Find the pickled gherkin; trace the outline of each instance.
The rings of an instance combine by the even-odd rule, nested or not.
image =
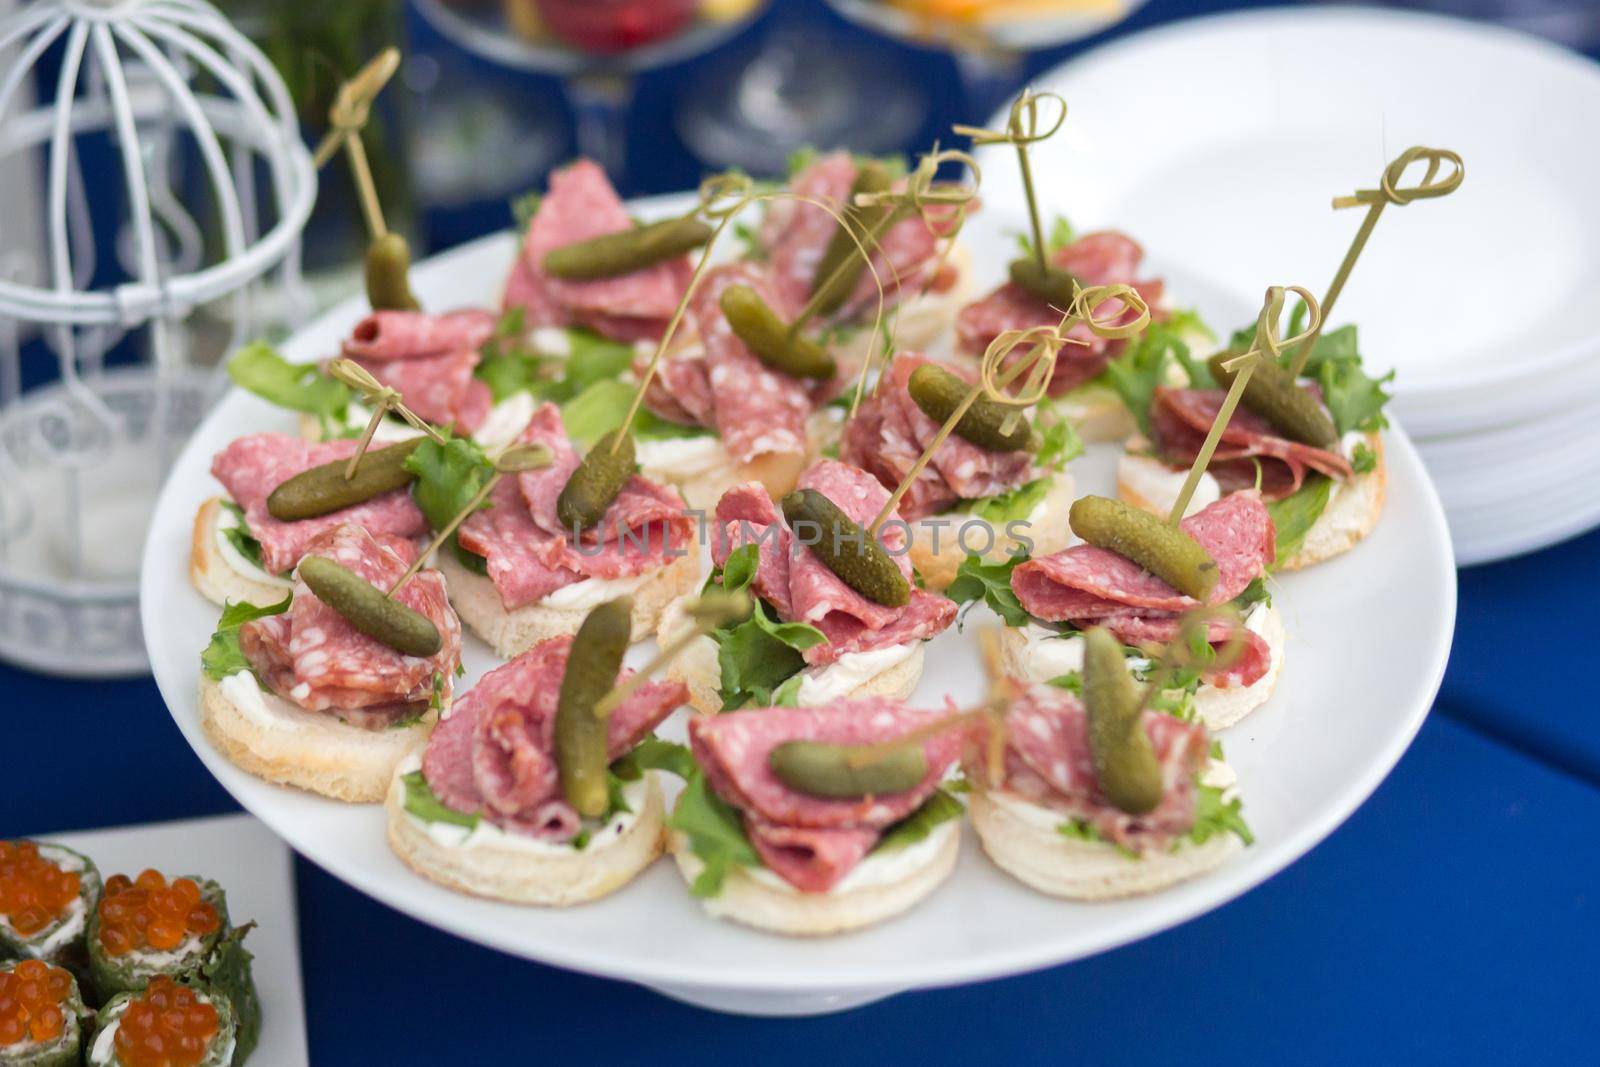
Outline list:
[[[1121,501],[1099,496],[1086,496],[1073,503],[1069,516],[1071,530],[1088,543],[1118,554],[1138,564],[1183,594],[1203,603],[1207,601],[1218,580],[1218,566],[1202,546],[1179,527]]]
[[[1071,309],[1076,299],[1080,286],[1076,278],[1064,269],[1049,266],[1041,267],[1035,259],[1025,257],[1012,261],[1008,269],[1011,282],[1063,313]]]
[[[891,607],[905,606],[910,600],[910,586],[894,560],[879,541],[856,523],[823,494],[812,489],[802,489],[788,494],[782,501],[783,514],[799,542],[809,548],[830,570],[855,591],[873,602]]]
[[[632,598],[624,597],[599,605],[589,613],[573,638],[560,688],[554,730],[556,760],[564,798],[584,817],[597,818],[604,814],[608,805],[607,758],[608,721],[594,713],[597,704],[615,685],[631,638]]]
[[[1311,393],[1300,387],[1289,372],[1263,358],[1257,364],[1245,386],[1241,401],[1247,409],[1260,416],[1288,438],[1320,448],[1331,448],[1337,446],[1338,434],[1332,421]],[[1224,352],[1211,356],[1208,365],[1212,375],[1224,388],[1232,385],[1236,374],[1223,365],[1235,353]]]
[[[1086,705],[1091,758],[1101,791],[1112,805],[1129,814],[1143,814],[1160,805],[1164,791],[1161,768],[1143,724],[1139,686],[1127,671],[1122,644],[1109,631],[1097,627],[1084,633],[1083,697]]]
[[[425,616],[397,600],[391,598],[364,578],[331,559],[319,556],[309,556],[301,560],[296,572],[315,595],[360,632],[405,655],[424,658],[438,654],[443,644],[439,629]]]
[[[902,792],[919,784],[928,772],[922,744],[913,742],[887,751],[870,759],[862,759],[860,750],[854,747],[813,741],[797,740],[778,745],[769,754],[768,763],[775,776],[795,790],[814,796],[837,798],[873,796]]]
[[[630,274],[684,254],[707,243],[714,233],[709,225],[692,217],[682,217],[649,224],[579,242],[549,251],[542,262],[545,272],[555,278],[572,281],[588,281]]]
[[[415,311],[421,308],[409,285],[410,251],[405,238],[395,233],[388,233],[374,240],[369,246],[365,262],[365,281],[369,304],[373,310],[396,310]]]
[[[362,458],[353,477],[345,479],[348,460],[338,460],[301,472],[282,483],[267,497],[267,510],[273,518],[282,521],[295,521],[318,517],[361,504],[385,493],[406,487],[415,480],[415,475],[405,468],[406,460],[426,438],[417,438],[380,449],[369,450]]]
[[[953,433],[981,448],[1001,452],[1032,450],[1037,447],[1037,440],[1028,422],[1016,409],[979,395],[971,404],[954,427]],[[909,394],[920,410],[942,426],[962,404],[974,387],[951,372],[934,364],[923,364],[914,370],[908,382]],[[1016,422],[1009,432],[1004,428],[1008,420]]]
[[[855,206],[856,195],[889,192],[893,185],[893,175],[888,167],[877,161],[869,161],[861,166],[851,190],[851,198],[843,213],[852,222],[849,227],[842,225],[836,229],[813,275],[813,294],[818,315],[828,316],[839,310],[854,290],[868,263],[862,254],[862,246],[871,252],[870,241],[894,209],[887,205]]]
[[[597,527],[636,470],[636,454],[633,440],[623,427],[601,436],[570,477],[557,500],[557,516],[564,528],[577,533]]]
[[[779,371],[796,377],[826,380],[837,373],[836,361],[822,346],[793,332],[750,286],[734,285],[723,291],[719,303],[730,328],[761,362]]]

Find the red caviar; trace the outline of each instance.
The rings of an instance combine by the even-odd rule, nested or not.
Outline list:
[[[16,964],[10,972],[0,971],[0,1046],[12,1045],[30,1039],[35,1042],[48,1042],[60,1036],[65,1028],[66,1018],[62,1006],[72,989],[72,981],[67,971],[38,960],[27,960]]]
[[[214,906],[203,900],[199,886],[189,878],[177,878],[169,885],[161,872],[146,869],[134,881],[119,873],[108,879],[98,909],[100,920],[99,941],[108,954],[116,957],[142,947],[164,952],[176,949],[191,935],[206,936],[220,928],[220,918]]]
[[[120,1018],[114,1039],[117,1061],[124,1067],[195,1067],[204,1057],[210,1042],[220,1029],[219,1015],[215,1007],[200,1000],[193,990],[177,983],[168,975],[158,975],[150,983],[143,994],[130,1001]]]
[[[41,931],[64,915],[79,895],[80,877],[78,873],[64,870],[57,864],[40,854],[36,843],[28,841],[0,841],[0,917],[6,918],[17,934],[27,938]]]

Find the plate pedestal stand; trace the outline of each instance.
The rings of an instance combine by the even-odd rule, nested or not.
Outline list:
[[[710,1011],[760,1017],[800,1017],[838,1013],[871,1004],[906,991],[902,988],[875,989],[809,993],[748,991],[696,987],[650,986],[652,990],[668,998]]]

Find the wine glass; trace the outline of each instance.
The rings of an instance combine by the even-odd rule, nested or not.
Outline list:
[[[777,8],[768,34],[755,54],[734,54],[708,66],[686,92],[676,122],[679,135],[701,161],[717,167],[737,167],[762,176],[783,174],[791,153],[805,146],[844,148],[866,154],[880,154],[902,148],[922,126],[928,104],[914,77],[882,50],[845,40],[821,24],[818,9],[792,1]]]
[[[1023,76],[1026,54],[1087,38],[1123,20],[1145,4],[1146,0],[1060,0],[1056,3],[1042,3],[1037,0],[826,0],[839,14],[857,24],[896,39],[951,51],[963,84],[969,121],[982,122],[1009,100]]]
[[[505,0],[499,5],[443,0],[412,0],[419,14],[439,33],[470,53],[512,69],[561,77],[574,120],[578,152],[598,162],[620,183],[625,164],[626,122],[638,73],[705,53],[724,43],[760,13],[767,0]]]

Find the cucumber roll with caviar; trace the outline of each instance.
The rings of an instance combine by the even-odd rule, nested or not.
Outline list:
[[[90,1017],[75,979],[67,970],[36,959],[28,959],[0,966],[0,1062],[15,1067],[75,1067],[81,1062],[85,1020]]]
[[[118,994],[101,1010],[85,1062],[93,1067],[225,1067],[243,1063],[250,1051],[243,1043],[243,1034],[228,997],[204,983],[183,984],[164,974],[154,977],[142,992]]]
[[[80,980],[87,975],[88,961],[86,946],[88,926],[101,893],[101,881],[97,869],[87,857],[61,846],[24,840],[0,841],[0,959],[36,959],[68,969]]]
[[[101,999],[142,991],[161,976],[205,984],[219,999],[226,1001],[240,1060],[254,1047],[260,1028],[260,1004],[251,974],[251,956],[241,942],[251,925],[235,928],[230,924],[224,890],[213,881],[193,876],[168,879],[158,870],[144,870],[135,880],[121,874],[110,876],[89,928],[89,952],[93,984]]]

